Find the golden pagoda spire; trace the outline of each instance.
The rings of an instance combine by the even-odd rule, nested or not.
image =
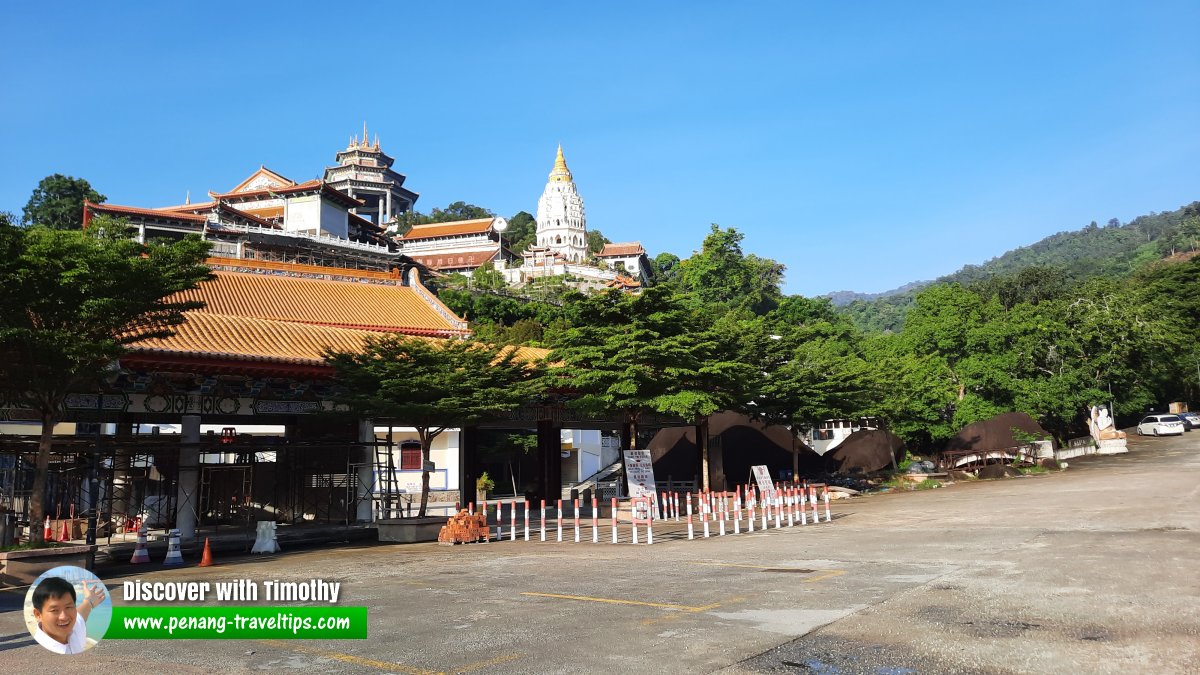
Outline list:
[[[365,147],[369,145],[369,137],[367,128],[367,124],[364,119],[363,128],[363,133],[361,143],[361,145]]]
[[[190,188],[186,193],[184,205],[189,205],[191,204],[190,197]]]
[[[554,167],[549,176],[549,182],[572,182],[572,175],[566,164],[562,149],[561,142],[558,146]]]
[[[374,143],[373,145],[374,149],[378,150],[380,146],[378,135],[376,132],[374,139]]]

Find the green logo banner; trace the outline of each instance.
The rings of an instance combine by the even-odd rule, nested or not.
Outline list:
[[[105,639],[367,639],[367,607],[170,607],[115,606]]]

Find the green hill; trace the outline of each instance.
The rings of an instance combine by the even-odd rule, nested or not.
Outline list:
[[[1185,251],[1194,251],[1200,248],[1200,202],[1194,202],[1173,211],[1140,216],[1124,225],[1114,218],[1102,227],[1094,222],[1079,230],[1060,232],[1032,244],[1009,251],[980,265],[967,265],[956,272],[929,282],[913,282],[893,291],[870,296],[839,292],[828,297],[863,330],[874,332],[899,330],[916,295],[926,286],[937,283],[973,284],[997,277],[1012,275],[1031,267],[1053,267],[1062,271],[1070,283],[1098,276],[1124,277],[1154,261]]]

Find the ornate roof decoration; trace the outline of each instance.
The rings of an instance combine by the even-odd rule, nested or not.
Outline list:
[[[572,182],[573,178],[571,173],[567,166],[563,153],[561,144],[558,144],[557,153],[554,166],[549,175],[549,181],[554,182]]]

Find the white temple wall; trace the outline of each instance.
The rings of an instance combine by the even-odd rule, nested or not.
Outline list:
[[[287,216],[284,223],[284,230],[291,232],[301,232],[311,234],[317,234],[321,227],[321,202],[318,196],[313,195],[290,198],[287,203]]]
[[[348,212],[344,209],[330,202],[321,199],[320,204],[320,228],[325,234],[342,238],[348,238]]]

